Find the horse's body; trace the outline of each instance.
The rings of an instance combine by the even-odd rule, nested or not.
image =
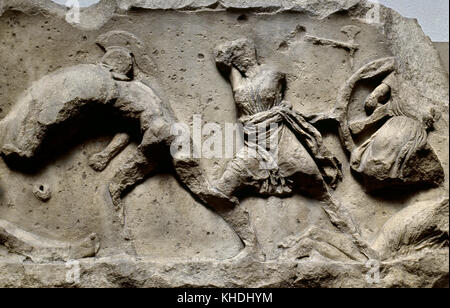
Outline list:
[[[111,107],[123,117],[138,120],[143,134],[151,139],[150,132],[146,134],[150,127],[157,125],[166,130],[162,135],[167,136],[174,118],[169,108],[165,106],[151,88],[140,82],[134,81],[115,81],[108,69],[99,65],[79,65],[60,70],[44,77],[32,85],[20,99],[12,111],[2,122],[1,153],[7,156],[14,155],[24,158],[31,158],[35,156],[47,134],[49,129],[70,119],[74,118],[93,105],[103,105]],[[141,147],[155,141],[144,138]]]
[[[120,212],[123,219],[122,198],[137,185],[148,177],[158,164],[155,157],[158,151],[168,151],[175,138],[171,131],[172,125],[177,122],[170,107],[163,102],[150,87],[139,81],[127,81],[117,80],[107,67],[100,65],[88,65],[65,68],[43,77],[32,85],[21,97],[13,109],[0,123],[0,153],[5,157],[13,157],[26,160],[35,158],[50,134],[51,129],[74,119],[83,114],[88,113],[95,107],[102,106],[110,108],[122,118],[139,121],[143,141],[116,173],[109,183],[109,191],[114,205]],[[249,224],[244,224],[234,216],[239,215],[239,208],[228,207],[235,204],[237,200],[230,200],[211,187],[199,165],[197,160],[186,157],[180,158],[174,155],[172,159],[174,169],[179,180],[197,198],[205,204],[215,208],[246,243],[247,233],[239,229],[249,229]],[[116,154],[125,146],[115,139],[105,150]]]

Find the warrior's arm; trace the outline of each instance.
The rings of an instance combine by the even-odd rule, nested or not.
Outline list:
[[[233,66],[231,67],[230,78],[230,82],[234,91],[240,84],[242,84],[244,78],[241,74],[240,71]]]
[[[390,103],[387,103],[387,104],[375,110],[375,112],[368,118],[362,121],[360,121],[350,124],[350,130],[351,130],[353,134],[359,134],[370,127],[379,123],[384,120],[385,120],[390,117],[392,117],[392,115],[390,107]]]
[[[358,134],[362,132],[368,128],[392,116],[391,112],[390,103],[391,88],[388,82],[383,81],[383,83],[376,88],[367,98],[364,104],[367,114],[370,115],[367,119],[350,124],[350,128],[353,134]],[[389,79],[391,75],[390,76],[385,79]]]
[[[369,115],[373,113],[379,106],[381,104],[386,104],[386,103],[389,99],[390,94],[391,92],[391,88],[387,84],[383,83],[375,89],[368,97],[365,102],[365,108],[367,112]]]

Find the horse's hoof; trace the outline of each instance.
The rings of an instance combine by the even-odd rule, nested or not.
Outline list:
[[[100,153],[98,153],[91,156],[88,161],[88,165],[95,171],[97,172],[101,172],[105,170],[108,165],[108,161],[107,157],[106,157]]]

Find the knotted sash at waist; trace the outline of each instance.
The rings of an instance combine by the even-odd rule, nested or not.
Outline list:
[[[244,126],[245,142],[246,146],[253,149],[257,149],[258,153],[264,160],[268,160],[272,166],[276,163],[276,158],[278,151],[277,145],[271,145],[270,150],[267,150],[267,145],[274,140],[278,140],[275,135],[282,129],[284,125],[290,129],[305,148],[314,160],[324,179],[331,187],[335,188],[342,177],[341,169],[341,165],[338,159],[333,155],[329,151],[323,144],[323,140],[321,134],[314,126],[307,122],[301,114],[294,110],[291,104],[287,102],[283,102],[269,110],[252,115],[243,117],[239,120]],[[255,136],[255,132],[258,132],[257,138],[250,138],[247,136]],[[260,128],[263,128],[262,133]]]

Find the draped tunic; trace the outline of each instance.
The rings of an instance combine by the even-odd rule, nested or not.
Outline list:
[[[236,173],[242,174],[243,181],[248,185],[256,186],[263,195],[282,195],[290,194],[294,189],[294,185],[305,187],[311,187],[326,180],[331,186],[335,186],[340,177],[339,162],[323,145],[323,141],[320,133],[316,128],[307,122],[301,114],[293,110],[292,105],[282,99],[284,74],[267,69],[254,78],[244,78],[234,89],[234,96],[240,115],[239,121],[244,125],[245,145],[230,164],[228,168],[234,169]],[[297,183],[294,178],[299,179],[305,183]]]

